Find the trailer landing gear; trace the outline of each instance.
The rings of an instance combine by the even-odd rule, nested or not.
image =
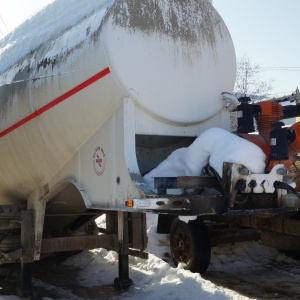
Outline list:
[[[196,220],[190,221],[186,223],[178,219],[175,219],[172,224],[170,232],[170,245],[172,257],[176,266],[180,263],[184,264],[184,268],[193,272],[197,272],[201,274],[205,272],[209,266],[211,254],[211,248],[209,235],[206,226],[201,218],[197,218]]]
[[[34,299],[35,297],[35,295],[32,288],[32,263],[21,263],[21,285],[18,289],[18,293],[19,297],[23,298],[27,298]]]
[[[114,286],[116,290],[122,291],[127,290],[132,284],[133,286],[133,282],[129,277],[129,259],[128,236],[128,215],[123,212],[118,212],[118,227],[119,247],[118,251],[119,265],[119,277],[115,278],[114,282]]]
[[[128,258],[129,258],[128,254],[123,254],[119,253],[119,277],[115,278],[114,283],[114,285],[115,289],[121,291],[128,290],[128,289],[133,283],[132,279],[129,278],[129,262]]]

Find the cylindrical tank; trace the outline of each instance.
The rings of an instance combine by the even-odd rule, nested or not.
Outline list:
[[[15,203],[26,199],[33,190],[46,188],[47,183],[74,155],[80,148],[114,113],[126,97],[132,99],[136,105],[148,115],[165,123],[186,126],[203,122],[220,112],[224,107],[220,92],[232,90],[235,78],[235,56],[233,44],[227,28],[209,0],[138,0],[93,1],[71,0],[72,4],[84,12],[89,5],[88,13],[73,24],[61,26],[60,31],[48,32],[48,38],[43,35],[40,45],[36,40],[37,26],[43,26],[51,18],[51,27],[58,29],[53,24],[67,22],[59,11],[68,1],[57,0],[16,30],[15,35],[23,29],[31,39],[21,40],[22,35],[14,41],[8,39],[15,49],[25,49],[31,41],[36,45],[35,49],[30,49],[21,57],[2,42],[0,65],[1,74],[0,79],[0,168],[2,176],[0,182],[0,203]],[[38,29],[39,33],[47,30],[45,26]]]

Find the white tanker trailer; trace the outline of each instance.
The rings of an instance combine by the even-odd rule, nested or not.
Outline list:
[[[37,24],[47,23],[47,13],[51,15],[51,25],[63,18],[57,10],[63,1],[57,1],[23,24],[15,33],[25,28],[35,47],[30,49],[26,40],[16,40],[15,48],[29,50],[18,57],[2,40],[0,88],[0,167],[2,176],[0,182],[0,222],[2,238],[0,245],[3,262],[21,261],[23,269],[21,289],[25,295],[31,292],[31,264],[45,253],[62,252],[102,247],[119,252],[119,277],[114,284],[120,288],[127,288],[131,283],[128,272],[128,254],[146,256],[143,252],[147,244],[145,212],[160,213],[161,232],[173,222],[173,241],[179,228],[190,231],[190,225],[185,228],[175,217],[179,215],[210,216],[258,211],[261,215],[266,209],[282,210],[281,199],[286,190],[281,186],[264,189],[264,194],[272,195],[271,200],[264,200],[264,206],[243,207],[242,202],[235,202],[235,197],[251,193],[263,194],[261,190],[243,188],[243,183],[252,184],[255,176],[239,166],[229,173],[236,165],[226,165],[228,174],[221,185],[219,176],[164,178],[156,179],[156,193],[146,185],[142,176],[154,168],[174,150],[188,146],[203,132],[212,127],[230,129],[230,111],[236,107],[235,98],[221,93],[232,91],[235,79],[236,64],[233,43],[224,22],[208,0],[126,1],[103,1],[93,1],[94,7],[80,19],[58,32],[50,32],[39,45],[34,37]],[[172,251],[174,260],[186,262],[189,270],[203,272],[209,264],[210,246],[199,266],[189,265],[186,259],[196,259],[193,254],[181,256],[176,245]],[[284,181],[282,164],[269,174],[260,174],[259,180]],[[95,235],[94,219],[106,213],[106,229]],[[200,187],[212,187],[218,192],[208,195],[186,193]],[[201,234],[209,239],[199,217],[197,226],[192,229],[193,234]],[[172,187],[184,191],[179,195],[167,195],[166,189]],[[72,1],[82,11],[89,1]],[[286,210],[295,210],[295,205],[290,205]]]

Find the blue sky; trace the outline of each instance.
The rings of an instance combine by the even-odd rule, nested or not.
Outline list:
[[[237,57],[243,56],[247,56],[254,62],[264,67],[290,67],[290,70],[268,70],[261,73],[262,80],[274,80],[273,86],[274,88],[273,93],[290,92],[294,91],[300,84],[300,34],[298,30],[300,27],[300,0],[213,0],[213,4],[220,14],[229,28],[235,47]],[[2,0],[0,3],[0,15],[9,31],[25,20],[36,11],[54,0]],[[0,20],[0,29],[3,34],[8,33],[1,19]],[[292,71],[291,67],[299,67],[296,70]]]
[[[297,71],[294,69],[274,71],[276,70],[263,71],[261,74],[262,79],[269,80],[273,79],[274,93],[294,91],[298,85],[300,89],[300,34],[299,30],[300,26],[300,0],[213,0],[213,4],[225,22],[231,34],[235,47],[237,57],[247,56],[254,62],[264,67],[298,67]]]

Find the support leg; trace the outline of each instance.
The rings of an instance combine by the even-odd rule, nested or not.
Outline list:
[[[21,285],[19,291],[19,296],[22,297],[33,297],[32,282],[32,263],[22,263],[21,266]]]
[[[114,281],[114,285],[116,289],[121,290],[127,290],[132,284],[133,286],[133,282],[129,277],[129,259],[128,236],[128,231],[127,220],[125,220],[125,213],[123,212],[118,212],[118,227],[119,249],[118,253],[119,261],[119,277],[117,277]]]
[[[23,255],[21,261],[21,281],[19,291],[20,297],[28,297],[33,298],[34,294],[32,288],[32,264],[34,260],[34,240],[35,242],[34,235],[34,210],[27,210],[22,212],[21,235],[21,243],[23,250]]]
[[[117,290],[127,290],[133,283],[132,279],[129,278],[129,255],[127,254],[123,254],[120,252],[118,253],[119,263],[119,277],[117,277],[114,281],[114,285]]]

